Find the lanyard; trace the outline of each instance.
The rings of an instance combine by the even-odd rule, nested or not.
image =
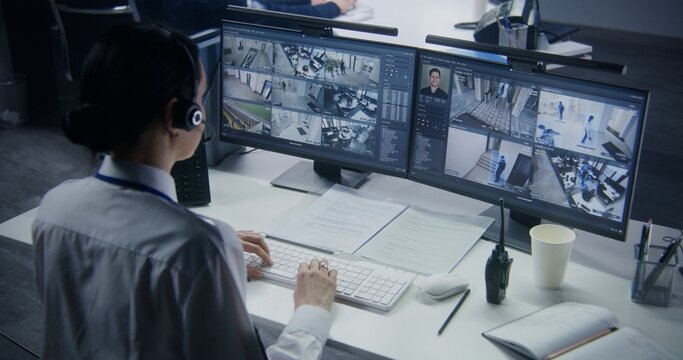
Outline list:
[[[129,188],[136,190],[150,193],[159,197],[171,203],[175,203],[175,201],[171,198],[162,192],[149,186],[132,181],[111,177],[102,174],[98,172],[95,177],[100,180],[111,184]]]

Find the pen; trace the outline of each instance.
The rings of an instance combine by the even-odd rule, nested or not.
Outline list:
[[[461,306],[466,298],[467,298],[470,292],[470,289],[467,289],[464,293],[464,294],[460,299],[453,310],[451,312],[441,327],[438,331],[438,335],[441,335],[444,330]]]
[[[642,261],[647,261],[647,255],[650,243],[652,228],[652,220],[650,219],[647,223],[643,225],[640,242],[640,246],[638,255],[638,259]]]

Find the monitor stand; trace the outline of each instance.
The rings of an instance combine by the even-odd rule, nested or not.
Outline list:
[[[531,253],[531,247],[529,231],[532,227],[541,223],[541,219],[536,217],[505,209],[505,222],[506,226],[505,233],[505,241],[506,245],[527,253]],[[479,215],[493,217],[496,220],[488,229],[482,237],[497,244],[499,240],[500,218],[500,206],[492,206]]]
[[[342,168],[341,166],[318,161],[311,162],[307,161],[300,161],[277,178],[271,182],[272,185],[294,190],[317,194],[322,194],[335,184],[339,184],[353,188],[359,188],[366,180],[369,174],[368,172],[362,172],[350,169]]]

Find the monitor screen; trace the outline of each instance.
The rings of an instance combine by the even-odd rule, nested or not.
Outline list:
[[[407,176],[409,144],[416,56],[416,50],[412,48],[353,39],[309,35],[296,31],[225,21],[222,25],[222,111],[220,133],[221,140],[242,144],[360,170],[376,172],[402,177]]]
[[[638,156],[648,97],[647,92],[542,72],[534,73],[514,71],[504,65],[427,50],[420,52],[417,68],[418,76],[413,127],[409,179],[424,183],[493,203],[502,198],[510,209],[525,215],[560,223],[617,239],[624,240],[631,204]]]

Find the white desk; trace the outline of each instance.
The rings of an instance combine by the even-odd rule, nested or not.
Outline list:
[[[505,358],[510,356],[480,336],[481,332],[547,305],[561,300],[597,304],[615,312],[623,324],[637,329],[677,356],[683,357],[683,343],[679,340],[683,326],[683,299],[680,294],[674,297],[671,306],[664,308],[635,304],[630,301],[630,274],[632,270],[632,241],[623,243],[579,231],[572,260],[584,252],[586,258],[615,256],[625,267],[611,272],[626,272],[626,279],[571,262],[563,290],[552,291],[536,288],[531,281],[531,258],[527,255],[510,249],[510,255],[514,258],[509,289],[502,305],[489,305],[485,300],[484,265],[494,244],[481,240],[453,271],[471,281],[472,294],[442,336],[437,337],[436,332],[456,302],[458,296],[439,302],[425,298],[415,286],[411,287],[394,309],[386,313],[366,310],[337,302],[333,307],[335,319],[330,336],[330,344],[364,355],[370,354],[399,359],[451,359],[457,356],[463,358]],[[211,171],[212,205],[195,211],[229,222],[237,227],[268,231],[272,230],[312,203],[316,196],[276,188],[269,185],[269,181],[299,160],[287,156],[260,151],[249,155],[224,161],[218,169]],[[487,208],[488,204],[402,179],[373,174],[362,189],[389,198],[406,201],[425,208],[443,212],[478,213]],[[248,283],[248,307],[257,322],[280,328],[289,320],[293,306],[291,289],[264,281]],[[608,253],[594,254],[595,244],[609,249]],[[611,249],[610,245],[627,251],[625,257]],[[632,225],[638,231],[640,223]]]
[[[362,4],[372,7],[374,11],[373,17],[361,22],[375,25],[379,25],[398,28],[398,35],[394,37],[344,30],[335,29],[335,34],[340,36],[392,43],[421,48],[437,50],[472,57],[479,57],[490,61],[505,62],[505,57],[467,50],[453,48],[425,43],[425,36],[430,35],[436,35],[463,40],[474,41],[473,30],[463,30],[454,28],[455,23],[472,22],[477,22],[485,12],[495,7],[484,0],[429,0],[407,1],[385,0],[359,0]],[[549,45],[546,49],[540,51],[573,56],[592,52],[592,46],[568,41]],[[558,66],[550,65],[549,69]]]
[[[425,37],[429,34],[453,37],[466,40],[473,40],[473,32],[469,30],[458,30],[454,28],[454,24],[462,22],[469,22],[478,21],[482,14],[477,5],[481,0],[461,0],[449,2],[440,0],[399,1],[392,0],[358,0],[362,3],[374,9],[374,17],[363,22],[371,24],[399,28],[398,36],[394,38],[385,36],[367,34],[363,36],[356,32],[338,30],[340,35],[349,36],[356,36],[381,41],[387,41],[387,39],[400,44],[419,47],[424,46]]]
[[[335,319],[328,344],[365,356],[401,359],[506,358],[512,357],[482,337],[481,332],[560,300],[596,304],[607,308],[616,313],[622,324],[637,329],[677,356],[683,358],[683,343],[679,340],[683,325],[683,298],[679,295],[673,297],[671,306],[664,308],[635,304],[630,301],[630,280],[574,263],[577,252],[573,254],[563,289],[556,291],[542,290],[532,285],[530,256],[510,249],[510,255],[514,259],[507,296],[502,305],[490,305],[485,301],[484,265],[493,246],[482,239],[453,271],[471,282],[471,295],[443,334],[437,337],[436,332],[460,296],[438,302],[425,298],[413,285],[390,312],[383,312],[363,309],[356,306],[335,302],[332,309]],[[212,202],[209,206],[193,209],[198,213],[221,219],[240,229],[271,231],[314,202],[317,196],[273,187],[268,182],[300,159],[263,151],[257,151],[251,154],[229,158],[210,172]],[[361,189],[437,211],[457,213],[477,213],[487,208],[488,204],[402,179],[373,174]],[[247,286],[247,307],[256,322],[275,328],[283,328],[293,312],[292,288],[265,281],[252,281]],[[35,214],[34,209],[0,225],[0,234],[30,243],[29,226]],[[581,250],[582,245],[610,245],[631,249],[632,245],[579,232],[575,250]],[[620,258],[627,269],[632,267],[631,256]]]

